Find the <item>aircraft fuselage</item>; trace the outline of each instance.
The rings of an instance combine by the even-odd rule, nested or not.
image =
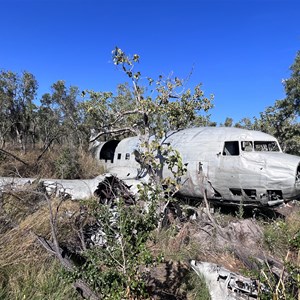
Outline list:
[[[169,134],[162,143],[169,144],[181,153],[183,161],[187,167],[187,172],[181,179],[181,188],[178,195],[194,198],[203,198],[204,191],[209,200],[231,204],[239,204],[265,206],[275,205],[290,200],[300,198],[300,157],[283,153],[277,141],[273,136],[257,131],[235,128],[223,127],[201,127],[181,130]],[[136,160],[134,152],[139,150],[140,141],[137,136],[117,141],[111,141],[102,143],[95,152],[99,159],[105,163],[108,172],[112,173],[124,180],[143,180],[145,174],[141,174],[141,166]],[[170,172],[166,167],[163,171],[163,177],[170,176]]]

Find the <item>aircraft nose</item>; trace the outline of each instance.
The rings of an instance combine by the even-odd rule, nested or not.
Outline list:
[[[300,199],[300,157],[283,153],[275,160],[275,156],[268,162],[270,162],[269,166],[271,171],[269,174],[268,183],[269,183],[270,191],[278,194],[278,191],[275,190],[280,190],[282,193],[282,199],[289,200]]]

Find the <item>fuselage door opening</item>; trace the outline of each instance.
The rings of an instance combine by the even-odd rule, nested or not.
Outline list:
[[[114,161],[114,156],[116,148],[120,141],[116,140],[112,140],[103,144],[103,145],[101,149],[99,157],[100,161],[109,162],[113,163]]]

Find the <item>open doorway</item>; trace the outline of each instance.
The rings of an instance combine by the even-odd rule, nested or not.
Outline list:
[[[100,153],[100,160],[105,160],[105,162],[109,161],[112,163],[113,163],[115,150],[117,146],[120,141],[116,140],[112,140],[107,142],[102,146]]]

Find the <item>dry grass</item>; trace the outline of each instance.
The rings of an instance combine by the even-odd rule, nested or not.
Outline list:
[[[58,177],[56,165],[56,162],[62,152],[61,147],[55,147],[45,153],[39,161],[38,158],[41,153],[41,150],[33,149],[24,154],[24,153],[11,147],[6,150],[19,158],[28,164],[28,166],[10,156],[5,155],[1,153],[0,160],[0,176],[5,177],[19,177],[28,178],[26,177],[54,178]],[[104,172],[104,168],[99,163],[99,161],[92,157],[91,154],[83,150],[76,149],[72,149],[79,165],[79,177],[87,179],[89,178],[93,178]]]
[[[163,259],[163,263],[159,264],[151,270],[151,275],[155,278],[156,284],[155,289],[157,294],[161,289],[173,295],[178,299],[199,300],[209,300],[210,298],[208,290],[204,279],[199,277],[190,267],[189,262],[192,258],[198,260],[205,255],[205,249],[200,244],[193,241],[192,236],[195,229],[195,224],[191,223],[185,223],[180,229],[175,225],[159,232],[154,232],[154,242],[150,245],[153,255],[162,255]],[[158,299],[164,299],[163,297]]]
[[[214,248],[213,242],[204,241],[200,242],[196,237],[200,230],[198,222],[192,222],[186,223],[178,230],[174,228],[170,228],[157,234],[155,238],[155,243],[152,247],[155,254],[162,253],[165,260],[179,261],[187,263],[191,260],[205,261],[212,262],[219,264],[230,270],[235,271],[242,269],[244,266],[234,255],[225,248],[222,250]]]
[[[289,214],[285,220],[281,219],[277,219],[271,222],[262,225],[264,229],[264,247],[268,249],[270,252],[281,260],[284,260],[288,252],[293,252],[293,249],[291,249],[291,242],[295,239],[299,240],[300,230],[300,213],[299,209]],[[297,249],[294,250],[297,252]]]
[[[31,262],[40,262],[40,261],[48,258],[48,254],[41,247],[36,241],[34,234],[49,237],[50,232],[49,211],[46,203],[35,212],[29,215],[14,228],[0,235],[0,267],[16,264]],[[58,217],[59,221],[59,228],[63,228],[63,232],[67,233],[71,233],[72,229],[72,222],[71,217],[68,216],[79,209],[79,203],[77,202],[67,201],[62,204]],[[53,203],[55,208],[57,201]],[[61,238],[70,238],[61,236]]]
[[[0,299],[68,299],[71,294],[73,299],[75,299],[75,295],[70,285],[66,284],[62,282],[58,271],[60,268],[56,262],[36,240],[35,234],[41,235],[50,238],[50,231],[49,212],[47,202],[34,212],[28,215],[25,212],[23,217],[18,219],[19,223],[15,227],[0,234]],[[60,231],[60,239],[65,240],[72,239],[76,234],[73,227],[72,214],[79,210],[79,202],[66,201],[61,204],[58,216]],[[53,209],[57,206],[59,200],[53,200]]]
[[[82,177],[87,179],[89,178],[93,178],[99,175],[104,173],[104,168],[100,163],[99,161],[94,158],[89,154],[83,151],[80,151],[79,154],[79,160],[78,160],[81,167],[82,173]]]
[[[75,291],[71,285],[63,281],[61,277],[60,267],[55,260],[50,260],[46,261],[42,261],[38,264],[20,264],[4,268],[0,268],[0,299],[5,300],[19,299],[42,300],[50,299],[51,300],[79,299],[77,296]]]

